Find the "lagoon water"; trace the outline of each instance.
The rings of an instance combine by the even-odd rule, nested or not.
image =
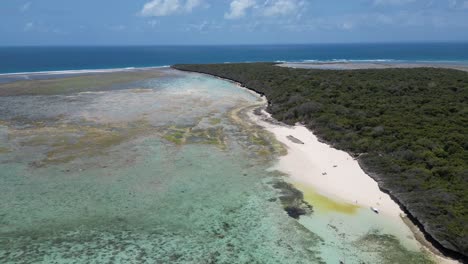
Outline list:
[[[340,263],[422,263],[431,262],[410,234],[398,225],[374,214],[367,208],[356,208],[319,195],[304,198],[313,206],[313,212],[297,220],[289,216],[283,208],[287,189],[279,188],[288,176],[270,169],[285,150],[271,135],[249,120],[246,113],[263,104],[259,97],[233,83],[204,75],[181,72],[169,69],[151,69],[136,79],[128,79],[125,72],[94,75],[84,75],[35,81],[29,80],[0,84],[0,189],[0,263]]]

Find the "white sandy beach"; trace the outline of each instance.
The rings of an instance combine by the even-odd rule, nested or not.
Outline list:
[[[312,187],[319,193],[328,197],[333,198],[339,201],[358,205],[364,207],[374,207],[379,209],[380,214],[400,219],[400,215],[405,215],[400,208],[388,195],[380,190],[376,182],[362,170],[357,161],[347,153],[333,148],[326,144],[319,141],[315,135],[304,126],[298,125],[289,127],[284,125],[276,125],[265,120],[257,116],[253,117],[263,127],[274,134],[278,140],[286,146],[288,150],[288,154],[280,158],[278,163],[275,169],[288,174],[294,182],[306,185]],[[304,144],[293,143],[287,136],[292,136],[303,142]],[[263,111],[264,117],[269,117],[269,114]]]
[[[380,216],[390,218],[399,223],[406,228],[402,218],[405,214],[397,204],[385,193],[380,190],[376,181],[364,172],[356,160],[346,152],[335,149],[324,143],[320,142],[312,132],[302,125],[288,126],[271,122],[272,117],[263,109],[261,117],[250,112],[250,118],[258,124],[275,135],[276,139],[287,147],[288,153],[280,158],[274,169],[288,174],[293,183],[312,188],[318,193],[337,201],[369,208],[373,207],[378,208]],[[443,257],[424,238],[421,232],[414,232],[420,243],[432,252],[439,263],[460,263],[454,260]],[[287,136],[292,136],[305,144],[292,142]]]

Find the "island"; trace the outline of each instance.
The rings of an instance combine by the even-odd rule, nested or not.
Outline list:
[[[468,259],[468,135],[466,131],[468,120],[468,73],[461,70],[431,67],[340,70],[332,69],[305,69],[281,67],[274,63],[227,63],[223,64],[173,65],[174,69],[208,74],[237,82],[247,88],[265,96],[268,101],[267,111],[277,120],[290,125],[303,124],[323,141],[338,149],[346,151],[358,160],[361,167],[378,182],[380,188],[394,199],[433,244],[447,255],[464,260]]]

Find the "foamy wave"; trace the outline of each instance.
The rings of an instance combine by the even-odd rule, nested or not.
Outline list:
[[[106,73],[119,72],[137,70],[145,70],[165,68],[171,67],[168,65],[163,65],[165,66],[143,67],[130,67],[122,68],[100,69],[91,69],[69,70],[47,71],[26,72],[8,73],[0,73],[0,76],[7,76],[28,75],[65,75],[74,74],[97,73]]]
[[[299,62],[306,63],[331,63],[344,62],[342,63],[349,62],[357,62],[355,63],[364,62],[397,62],[400,60],[390,59],[332,59],[322,60],[306,59]]]
[[[390,59],[359,59],[361,60],[353,59],[350,60],[346,59],[335,59],[331,61],[338,62],[394,62],[398,60]]]

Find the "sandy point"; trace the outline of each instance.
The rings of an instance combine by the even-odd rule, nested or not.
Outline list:
[[[358,206],[378,209],[380,214],[401,219],[399,215],[405,215],[400,208],[388,195],[380,190],[376,182],[362,170],[357,161],[347,153],[343,151],[335,149],[320,141],[312,132],[302,125],[290,126],[276,124],[266,121],[271,118],[268,113],[262,110],[262,116],[251,115],[251,118],[267,130],[273,133],[279,141],[287,147],[288,151],[287,155],[280,157],[275,169],[288,174],[293,182],[305,186],[311,187],[318,193],[341,202],[343,202]]]

